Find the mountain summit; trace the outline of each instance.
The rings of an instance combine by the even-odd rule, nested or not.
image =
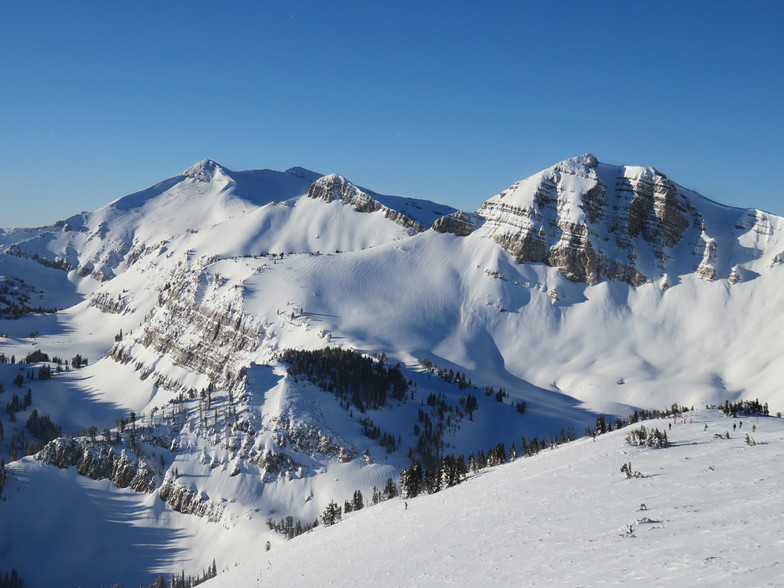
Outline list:
[[[759,211],[722,206],[682,187],[652,167],[605,165],[589,154],[559,162],[486,200],[475,213],[426,200],[378,193],[338,174],[322,175],[305,169],[233,171],[207,160],[142,191],[43,228],[0,231],[0,393],[8,400],[0,419],[0,457],[10,463],[0,510],[0,535],[0,556],[35,585],[145,583],[217,560],[221,568],[252,559],[309,527],[326,512],[363,507],[394,495],[402,471],[411,465],[431,491],[454,482],[457,465],[499,463],[513,447],[528,452],[593,431],[614,428],[644,411],[723,404],[727,412],[784,410],[780,300],[784,282],[784,219]],[[30,533],[17,533],[23,519],[35,524]],[[63,527],[83,541],[63,542]],[[754,446],[735,439],[734,450]],[[719,415],[704,423],[718,427]]]
[[[195,179],[199,181],[206,182],[212,181],[217,173],[227,174],[227,170],[212,160],[210,159],[205,159],[184,171],[181,175],[186,177]]]
[[[694,192],[683,188],[652,167],[603,165],[590,153],[559,163],[511,186],[482,204],[479,214],[485,221],[480,234],[495,240],[519,262],[541,262],[556,268],[569,279],[593,285],[605,280],[626,282],[636,286],[670,275],[695,271],[707,280],[737,276],[736,265],[763,257],[769,264],[779,252],[782,236],[781,219],[757,210],[734,209],[716,204]],[[753,235],[762,235],[754,238],[753,252],[745,242]]]

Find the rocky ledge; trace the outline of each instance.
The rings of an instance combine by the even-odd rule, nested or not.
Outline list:
[[[157,479],[154,471],[145,461],[130,454],[124,449],[117,453],[114,447],[105,443],[86,444],[84,441],[57,439],[48,443],[35,457],[42,462],[63,469],[75,466],[80,475],[96,480],[108,479],[119,488],[130,488],[138,492],[152,493],[157,486]]]
[[[360,189],[345,178],[337,174],[332,174],[321,178],[312,184],[307,197],[315,199],[321,199],[329,203],[334,201],[339,200],[351,206],[360,212],[372,212],[381,211],[385,217],[405,227],[418,232],[423,232],[427,229],[418,222],[402,213],[389,208],[383,205],[366,192]]]
[[[485,222],[479,230],[481,235],[493,239],[520,262],[542,262],[554,268],[571,280],[594,284],[607,280],[625,282],[636,286],[651,281],[673,269],[670,262],[678,256],[690,255],[690,268],[705,279],[712,280],[720,277],[716,268],[719,255],[716,241],[707,235],[704,218],[690,200],[688,193],[654,168],[603,165],[593,155],[587,154],[560,163],[512,186],[483,203],[478,213]]]

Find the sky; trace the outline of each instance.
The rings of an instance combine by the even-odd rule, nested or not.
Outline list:
[[[233,170],[302,166],[323,173],[336,173],[377,192],[427,198],[470,211],[512,183],[564,159],[591,151],[603,163],[654,166],[678,183],[724,204],[757,208],[784,215],[784,113],[784,36],[780,33],[784,4],[778,1],[564,1],[557,3],[506,1],[302,1],[292,2],[143,0],[128,2],[39,0],[34,2],[0,1],[0,194],[2,227],[45,225],[150,186],[208,157]]]

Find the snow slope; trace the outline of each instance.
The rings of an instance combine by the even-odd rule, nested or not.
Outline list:
[[[645,449],[624,443],[629,428],[599,436],[595,442],[588,438],[469,477],[465,483],[439,493],[407,500],[395,499],[349,515],[335,526],[319,528],[267,552],[260,550],[254,558],[204,584],[210,588],[265,585],[326,586],[586,586],[631,584],[713,586],[784,586],[782,539],[784,524],[779,514],[778,490],[784,482],[780,469],[771,467],[783,458],[784,422],[774,418],[731,419],[712,411],[700,411],[672,427],[670,449]],[[643,477],[627,480],[618,468],[628,461]],[[667,428],[668,420],[644,422],[645,427]],[[741,431],[750,433],[758,445],[747,446]],[[732,433],[732,424],[743,420],[743,430]],[[713,435],[730,431],[730,439],[716,439]]]
[[[562,162],[492,198],[454,234],[425,229],[455,209],[423,200],[379,195],[337,175],[325,176],[299,168],[235,172],[207,160],[153,187],[49,227],[0,231],[0,278],[6,311],[23,309],[22,319],[0,319],[0,352],[19,361],[35,349],[68,361],[79,353],[89,364],[40,381],[34,377],[42,365],[0,364],[4,403],[30,389],[33,404],[14,415],[1,414],[0,458],[22,451],[32,439],[24,424],[34,411],[51,416],[74,441],[54,441],[40,455],[13,462],[0,511],[10,522],[0,529],[0,567],[23,569],[34,585],[46,585],[51,579],[28,558],[42,535],[51,556],[68,568],[68,584],[151,582],[157,573],[197,573],[215,558],[223,567],[259,554],[257,538],[282,543],[265,521],[291,516],[307,524],[317,517],[332,498],[346,499],[358,488],[366,496],[424,453],[421,447],[426,421],[437,424],[439,453],[467,454],[515,439],[580,434],[601,414],[626,418],[635,408],[660,409],[675,403],[692,406],[757,397],[774,412],[784,409],[780,360],[784,342],[777,320],[784,277],[780,217],[720,206],[678,186],[653,169],[609,166],[585,156]],[[320,349],[329,346],[384,356],[411,383],[405,398],[366,412],[304,380],[289,376],[279,356],[287,349]],[[84,550],[58,545],[59,521],[38,515],[43,501],[58,504],[60,492],[80,504],[63,523],[84,538]],[[437,369],[462,373],[473,385],[463,389],[435,375]],[[116,533],[127,557],[92,537]],[[368,432],[367,420],[395,442],[391,450]],[[26,520],[35,520],[35,532],[22,539],[13,533]],[[99,464],[120,457],[121,472],[108,475]],[[478,409],[468,416],[463,409],[467,394],[478,397]],[[547,255],[537,260],[524,258],[544,242]],[[631,264],[613,278],[611,260]],[[155,545],[160,557],[153,558],[139,545]],[[60,312],[35,314],[34,305]],[[11,383],[19,373],[26,378],[19,388]],[[90,568],[97,557],[107,565]]]

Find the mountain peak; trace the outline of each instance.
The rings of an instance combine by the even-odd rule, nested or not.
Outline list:
[[[561,164],[570,164],[591,167],[598,166],[599,162],[595,156],[591,153],[586,153],[581,155],[564,160]]]
[[[557,171],[576,174],[583,175],[589,172],[589,170],[594,169],[599,165],[599,162],[593,154],[589,153],[585,153],[585,154],[567,159],[560,162],[552,167]]]
[[[341,200],[352,205],[358,210],[362,212],[370,212],[378,209],[379,204],[375,200],[344,177],[336,173],[332,173],[319,178],[311,185],[308,196],[315,199],[321,199],[327,202],[331,202],[335,200]]]
[[[404,199],[396,197],[388,197],[384,198],[390,206],[384,204],[379,200],[382,196],[373,192],[360,188],[339,174],[333,173],[320,178],[311,185],[308,195],[309,198],[323,200],[328,203],[338,200],[353,207],[357,211],[367,213],[381,211],[385,217],[403,226],[416,232],[424,232],[427,228],[416,219],[416,215],[407,214],[398,209],[390,200],[395,201],[399,206]],[[402,206],[407,210],[410,206]],[[417,205],[413,208],[422,208]]]
[[[211,159],[206,159],[199,162],[183,172],[181,175],[200,181],[207,182],[211,181],[215,175],[219,170],[222,174],[226,174],[227,170]]]
[[[483,234],[494,239],[520,262],[541,262],[556,268],[569,279],[593,285],[604,280],[621,281],[637,286],[668,273],[683,273],[688,265],[697,270],[701,277],[711,280],[719,277],[714,240],[706,236],[706,219],[689,196],[673,182],[652,167],[601,165],[593,154],[588,153],[563,161],[515,184],[482,204],[479,214],[485,219]],[[691,258],[676,254],[676,249],[684,243],[694,243]]]

